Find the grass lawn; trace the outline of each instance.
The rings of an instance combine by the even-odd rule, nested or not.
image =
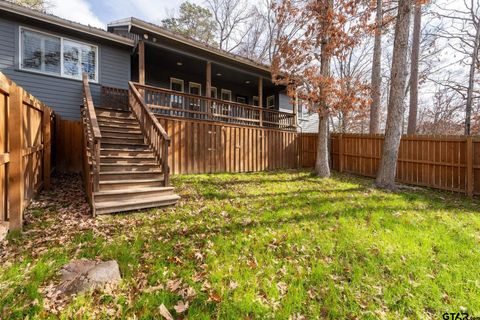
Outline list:
[[[163,304],[175,318],[204,319],[263,319],[364,318],[368,319],[429,318],[440,319],[443,313],[465,310],[471,315],[480,316],[480,202],[457,194],[411,188],[398,193],[387,193],[373,189],[371,180],[336,174],[331,179],[321,180],[304,171],[266,173],[199,175],[174,177],[172,182],[183,199],[175,208],[101,217],[94,219],[78,214],[78,205],[86,209],[78,193],[79,181],[59,182],[57,188],[42,195],[30,211],[25,234],[12,234],[3,247],[3,262],[0,266],[0,318],[111,318],[161,318],[159,307]],[[48,304],[42,292],[57,281],[59,268],[73,258],[114,259],[119,262],[123,280],[120,286],[75,297],[58,306]],[[188,303],[188,308],[182,312],[179,302]]]

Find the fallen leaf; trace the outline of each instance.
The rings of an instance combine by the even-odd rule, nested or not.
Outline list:
[[[210,293],[209,294],[209,300],[217,303],[221,302],[222,299],[221,298],[217,293],[213,292],[212,292]]]
[[[180,300],[174,308],[177,313],[182,313],[186,311],[188,309],[189,305],[188,300],[185,304],[182,300]]]
[[[159,308],[160,313],[165,319],[169,320],[173,320],[173,316],[171,314],[168,310],[163,303],[162,303]]]
[[[237,288],[238,287],[238,283],[235,281],[230,281],[229,286],[229,288],[233,290]]]

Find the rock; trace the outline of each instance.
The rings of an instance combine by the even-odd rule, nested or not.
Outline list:
[[[92,289],[102,287],[108,284],[117,284],[121,279],[118,263],[115,260],[107,261],[75,260],[67,264],[60,270],[61,276],[61,283],[58,285],[57,290],[64,295],[70,295],[80,293]]]

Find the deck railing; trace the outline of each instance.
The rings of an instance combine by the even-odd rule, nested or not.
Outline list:
[[[128,110],[128,90],[126,89],[111,87],[106,86],[102,86],[101,90],[102,104],[103,107],[117,109]]]
[[[132,82],[129,82],[129,105],[139,122],[142,131],[147,141],[155,152],[157,159],[161,164],[164,177],[164,182],[165,186],[169,185],[168,150],[170,143],[170,139],[168,135],[157,119],[146,105],[143,100],[142,96],[139,91]]]
[[[264,109],[251,105],[200,96],[147,85],[142,85],[134,82],[133,85],[138,91],[141,91],[146,105],[154,114],[177,117],[205,120],[210,120],[235,124],[266,127],[287,130],[296,130],[295,115],[293,114],[270,109]]]
[[[81,109],[81,113],[84,137],[84,163],[85,185],[87,195],[92,204],[93,202],[93,192],[99,191],[100,163],[101,134],[96,115],[88,81],[88,74],[83,74],[83,95],[84,103]]]

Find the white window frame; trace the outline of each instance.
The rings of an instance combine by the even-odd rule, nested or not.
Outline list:
[[[257,106],[261,105],[259,103],[259,97],[257,96],[253,96],[252,103],[253,106]],[[255,104],[255,100],[257,103],[258,104]]]
[[[247,104],[247,98],[244,96],[237,96],[236,98],[236,102],[244,104]],[[239,98],[244,100],[244,102],[239,101],[238,102]]]
[[[181,84],[181,89],[182,87],[181,91],[175,91],[178,92],[184,93],[184,80],[176,78],[170,77],[170,90],[172,90],[173,92],[172,85],[174,83]]]
[[[197,87],[195,88],[199,88],[199,96],[203,95],[202,94],[202,85],[199,83],[193,82],[189,82],[189,94],[193,94],[191,93],[191,89]]]
[[[266,105],[268,109],[276,108],[275,107],[275,96],[273,95],[269,96],[268,96],[266,101]],[[273,103],[271,106],[269,103],[270,99]]]
[[[232,101],[232,91],[230,90],[225,89],[221,89],[221,92],[220,99],[226,101]],[[229,100],[224,100],[223,98],[223,94],[226,93],[228,94],[230,98]]]
[[[184,80],[176,78],[170,77],[170,89],[174,92],[184,93]],[[183,96],[179,95],[172,94],[170,100],[170,107],[183,108],[184,104],[184,101]],[[181,84],[181,91],[179,91],[173,90],[172,85],[174,83]]]
[[[217,87],[212,87],[214,86],[210,87],[210,89],[212,92],[212,89],[215,93],[215,95],[210,97],[215,99],[219,98],[218,97]],[[211,93],[210,91],[210,95]]]
[[[19,34],[18,38],[19,46],[18,58],[19,64],[19,69],[23,71],[52,76],[75,80],[82,81],[82,76],[80,79],[72,76],[64,75],[64,59],[63,55],[64,45],[64,40],[76,43],[87,46],[95,47],[95,79],[89,79],[89,82],[94,83],[99,83],[99,50],[98,46],[90,43],[78,41],[73,39],[54,34],[23,26],[19,26]],[[24,30],[60,39],[60,74],[40,71],[26,68],[23,68],[23,62],[22,58],[23,48],[23,42],[22,31]]]

